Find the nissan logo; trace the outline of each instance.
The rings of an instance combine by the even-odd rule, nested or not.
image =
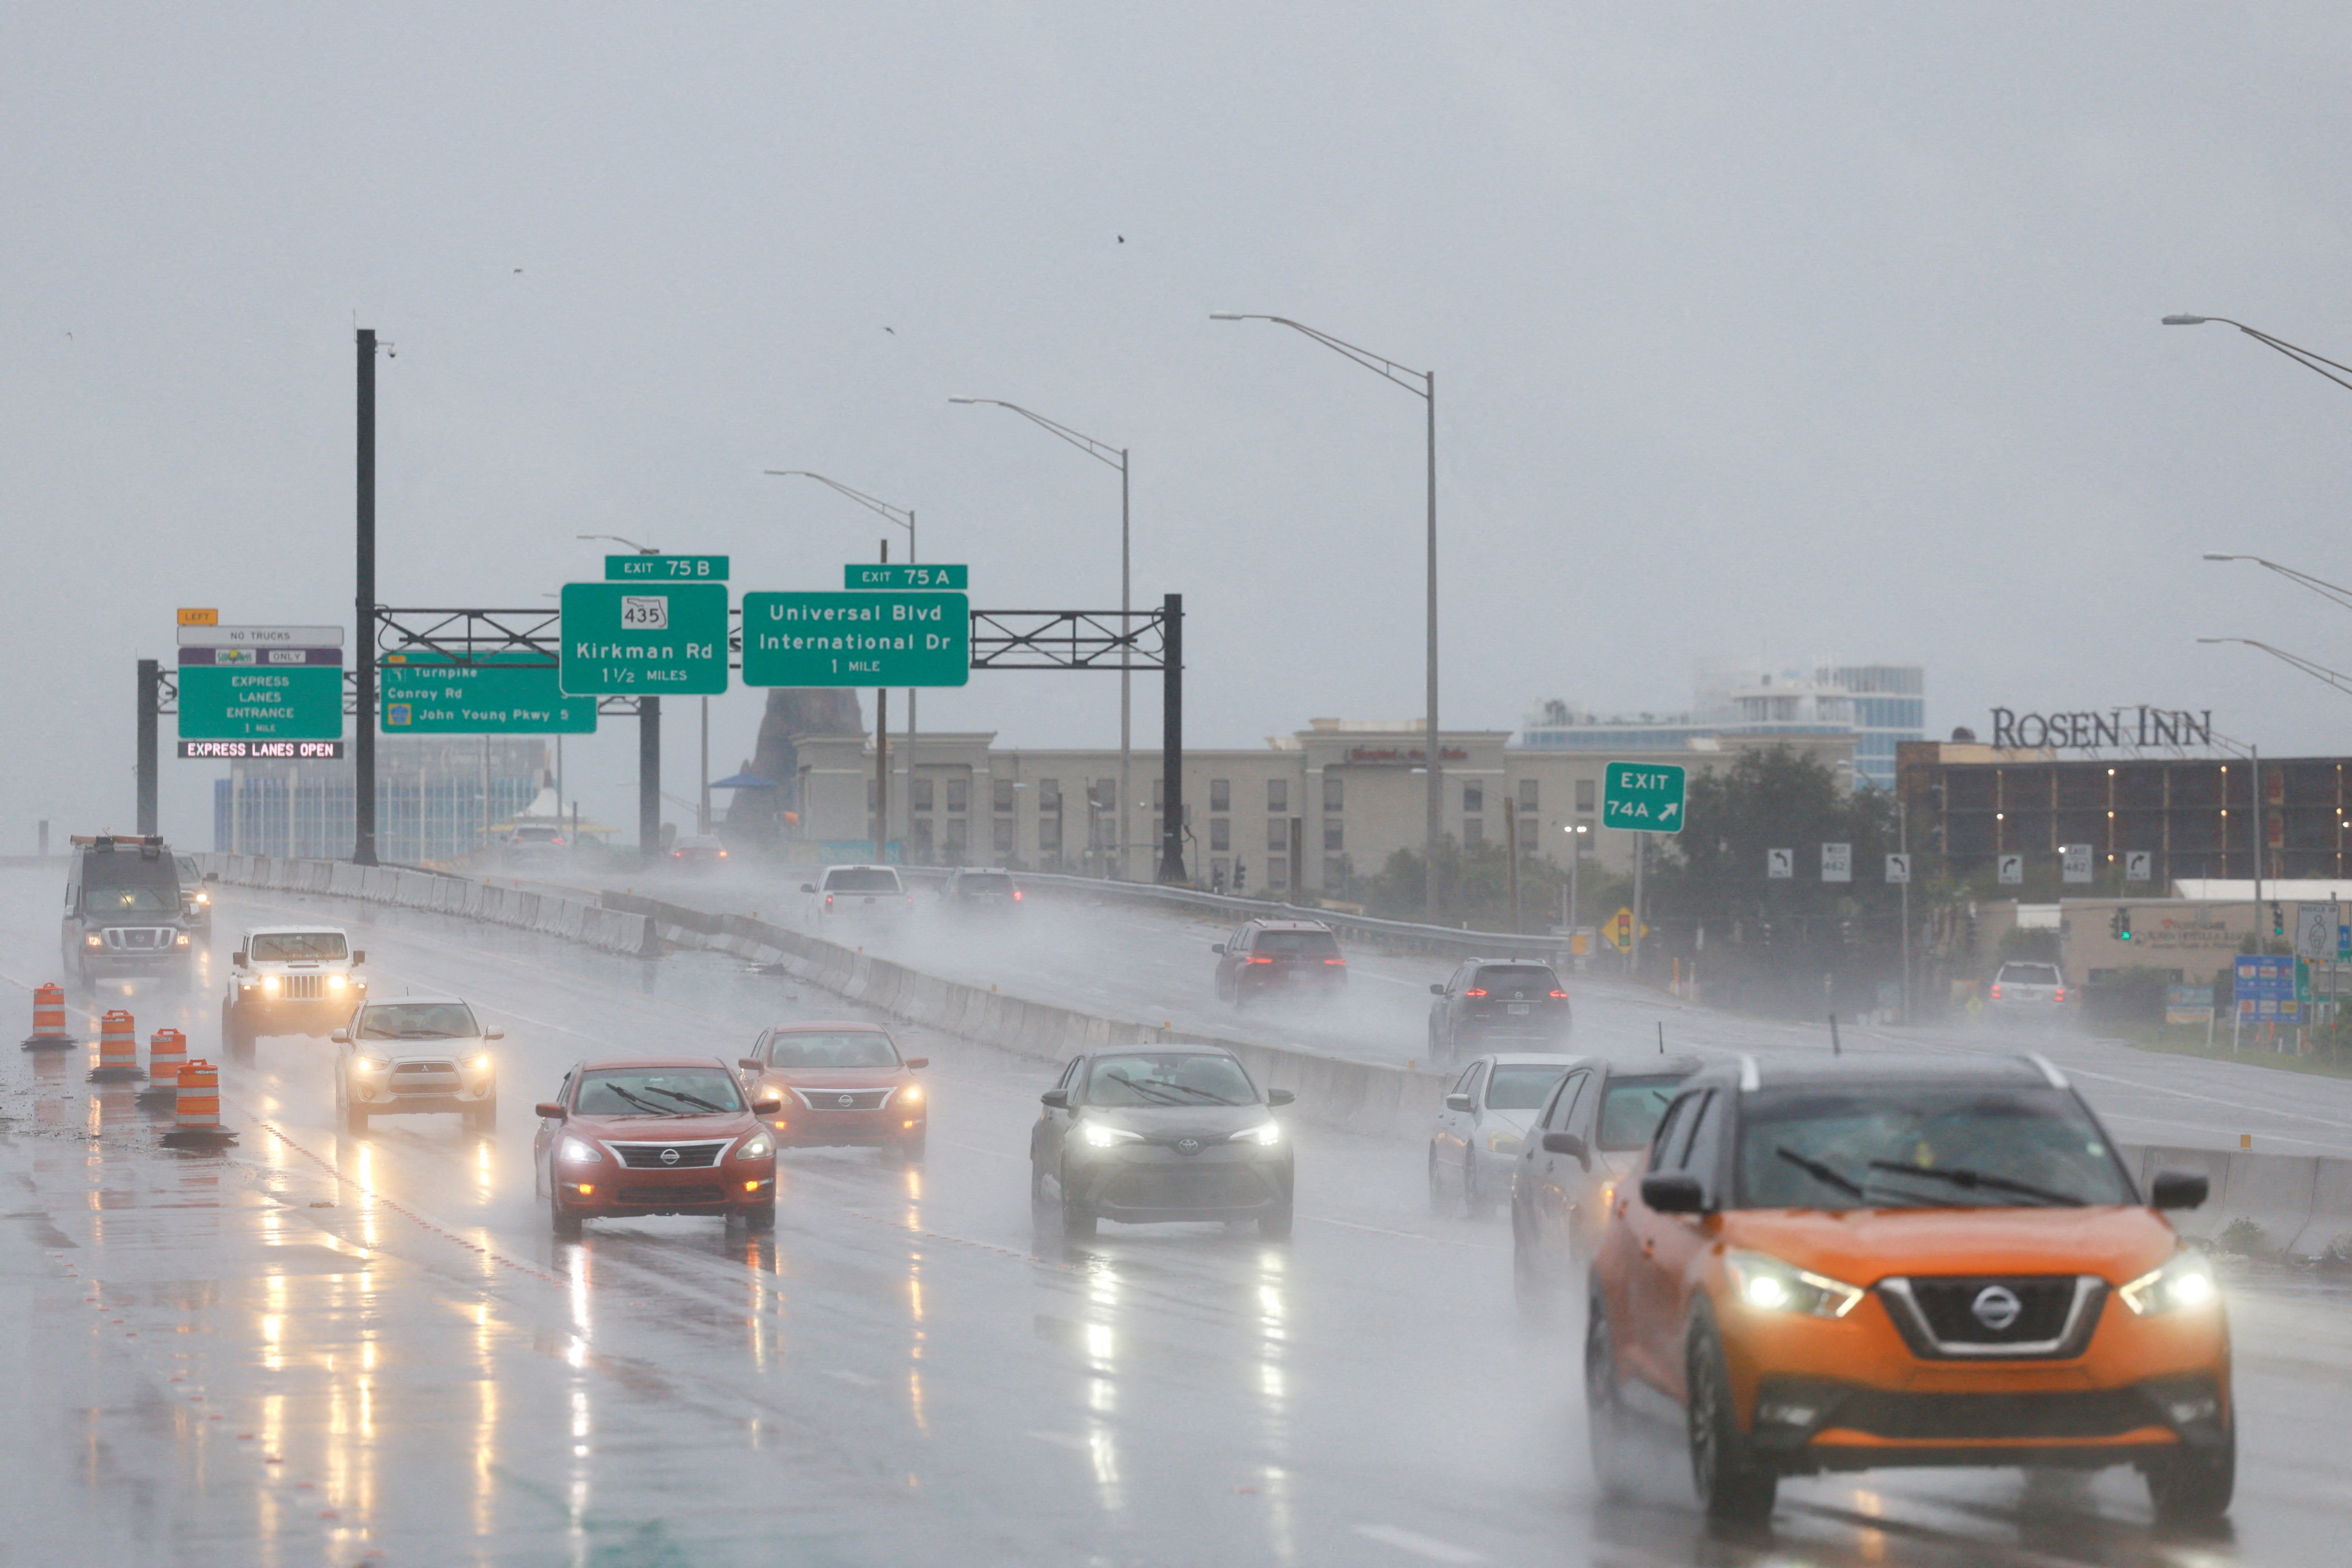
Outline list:
[[[849,1109],[855,1107],[855,1096],[845,1093],[839,1096],[837,1100],[837,1106],[842,1109]]]
[[[1995,1333],[2005,1331],[2017,1321],[2022,1311],[2022,1303],[2013,1292],[2005,1287],[1997,1284],[1988,1286],[1978,1293],[1972,1303],[1971,1311],[1980,1323]]]
[[[1197,1154],[1202,1147],[1201,1141],[1195,1137],[1186,1137],[1177,1140],[1174,1146],[1179,1153],[1186,1156]]]
[[[667,1166],[674,1166],[679,1162],[679,1152],[675,1148],[665,1148],[662,1152],[660,1157],[663,1163]]]

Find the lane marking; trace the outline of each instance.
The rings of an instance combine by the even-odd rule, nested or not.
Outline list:
[[[1359,1522],[1352,1527],[1354,1533],[1429,1561],[1452,1564],[1475,1564],[1489,1561],[1485,1554],[1471,1549],[1392,1525]]]
[[[1024,1435],[1035,1440],[1081,1452],[1092,1452],[1093,1445],[1087,1438],[1075,1435],[1037,1431],[1028,1431]]]
[[[834,1378],[844,1383],[862,1387],[871,1387],[879,1386],[879,1380],[865,1374],[841,1368],[821,1368],[824,1375]]]

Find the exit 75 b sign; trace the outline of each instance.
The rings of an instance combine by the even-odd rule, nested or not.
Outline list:
[[[1683,827],[1686,769],[1681,766],[1611,762],[1605,766],[1601,826],[1637,832],[1673,833]]]

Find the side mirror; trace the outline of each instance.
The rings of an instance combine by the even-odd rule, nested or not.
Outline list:
[[[1213,954],[1223,955],[1226,952],[1226,944],[1220,942],[1210,945]]]
[[[804,883],[801,885],[800,891],[805,894],[813,894],[817,890],[813,883]]]
[[[2202,1205],[2209,1196],[2210,1182],[2206,1175],[2178,1172],[2160,1172],[2152,1179],[2150,1198],[2151,1205],[2159,1210],[2194,1209]]]
[[[1266,1103],[1270,1108],[1285,1106],[1294,1103],[1297,1098],[1295,1092],[1289,1089],[1275,1089],[1268,1091],[1266,1095]]]
[[[910,1070],[919,1070],[928,1068],[930,1059],[926,1057],[916,1057],[904,1058],[903,1066]]]
[[[331,1043],[345,1044],[350,1044],[352,1040],[351,1032],[346,1028],[336,1028],[331,1032],[330,1038]]]
[[[352,950],[351,956],[351,961],[354,965],[362,964],[367,961],[365,952],[362,950]]]
[[[1571,1132],[1556,1131],[1544,1133],[1541,1139],[1541,1148],[1547,1152],[1570,1157],[1590,1167],[1588,1146],[1582,1137]]]
[[[749,1072],[760,1072],[764,1065],[757,1057],[738,1058],[738,1067]]]
[[[1665,1173],[1643,1176],[1641,1186],[1643,1202],[1655,1212],[1662,1214],[1699,1214],[1705,1212],[1704,1193],[1696,1178],[1682,1173]]]
[[[207,883],[216,883],[220,880],[218,871],[207,871],[203,874],[202,879]]]
[[[1442,996],[1445,994],[1445,986],[1441,983],[1431,983],[1428,988],[1432,994]]]
[[[781,1100],[773,1099],[768,1099],[752,1101],[752,1110],[756,1116],[766,1117],[775,1115],[782,1109]]]
[[[543,1119],[562,1121],[565,1115],[564,1109],[560,1102],[540,1102],[534,1107],[535,1114]]]
[[[1069,1110],[1069,1099],[1066,1090],[1054,1089],[1044,1092],[1040,1098],[1041,1103],[1049,1109],[1061,1110]]]
[[[482,1035],[482,1038],[487,1041],[500,1040],[504,1038],[504,1031],[499,1028],[493,1027],[485,1029]]]
[[[239,968],[247,967],[247,953],[246,950],[238,949],[233,952],[231,963],[234,966]]]
[[[1455,1111],[1465,1112],[1470,1111],[1473,1108],[1472,1097],[1466,1093],[1447,1093],[1444,1101],[1445,1109]]]

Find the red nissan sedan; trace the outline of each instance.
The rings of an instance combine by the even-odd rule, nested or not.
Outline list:
[[[557,1237],[576,1237],[585,1218],[681,1214],[718,1215],[761,1230],[775,1225],[775,1140],[761,1120],[779,1109],[775,1100],[750,1100],[723,1062],[714,1058],[680,1057],[619,1059],[577,1064],[567,1074],[557,1097],[535,1107],[541,1121],[534,1144],[535,1175]]]
[[[877,1145],[905,1163],[919,1162],[925,1153],[929,1099],[914,1073],[929,1065],[928,1058],[904,1058],[886,1027],[866,1022],[819,1022],[780,1025],[764,1031],[740,1066],[748,1089],[763,1102],[777,1101],[775,1112],[762,1112],[778,1143],[789,1146]]]

